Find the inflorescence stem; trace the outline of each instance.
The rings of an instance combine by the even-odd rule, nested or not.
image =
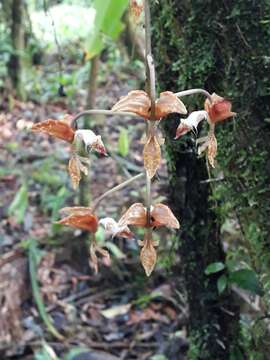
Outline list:
[[[199,89],[200,88],[196,89],[192,89],[181,91],[173,94],[176,95],[178,97],[182,97],[186,96],[200,93],[207,97],[211,103],[212,101],[211,96],[209,92],[203,89]]]
[[[104,193],[99,197],[95,200],[93,201],[92,210],[94,212],[98,206],[101,201],[108,196],[120,190],[128,185],[134,181],[144,176],[144,173],[141,173],[123,182],[109,190]]]

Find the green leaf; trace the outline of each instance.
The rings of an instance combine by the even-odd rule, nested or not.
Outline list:
[[[96,14],[94,22],[93,31],[89,34],[87,43],[86,48],[87,54],[87,58],[90,59],[99,54],[102,50],[104,46],[104,41],[106,37],[111,39],[116,40],[119,34],[123,29],[124,27],[121,21],[121,18],[130,0],[95,0],[93,4]]]
[[[23,222],[25,213],[28,205],[28,188],[26,184],[23,184],[18,191],[8,209],[8,214],[9,216],[14,215],[16,216],[16,219],[19,224]]]
[[[217,282],[218,293],[220,294],[226,289],[228,281],[227,276],[223,274],[223,275],[220,276]]]
[[[118,142],[118,150],[119,154],[123,157],[127,156],[129,152],[129,142],[128,133],[126,129],[125,128],[121,128],[119,137]]]
[[[224,263],[220,262],[216,262],[209,264],[205,270],[205,274],[207,275],[219,272],[225,268],[225,267]]]
[[[261,286],[260,286],[258,278],[256,274],[253,270],[247,269],[242,269],[230,273],[230,278],[229,276],[230,283],[234,283],[235,284],[239,287],[243,289],[247,290],[258,295],[262,295],[263,293]]]

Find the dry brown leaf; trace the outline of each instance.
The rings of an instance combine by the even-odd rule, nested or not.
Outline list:
[[[174,113],[187,114],[187,110],[184,104],[173,92],[167,91],[165,92],[160,93],[160,98],[156,101],[155,112],[155,116],[156,120],[158,120],[166,116],[171,113]]]
[[[141,226],[142,227],[146,226],[146,210],[142,203],[136,203],[132,205],[131,205],[129,209],[124,213],[118,222],[119,227],[120,226],[129,225]]]
[[[146,233],[144,239],[143,244],[140,255],[140,259],[143,267],[147,276],[150,276],[155,266],[157,260],[157,256],[156,251],[154,247],[152,238]]]
[[[232,112],[231,111],[232,106],[231,102],[218,95],[214,93],[210,96],[212,101],[211,104],[208,98],[207,100],[206,98],[204,106],[205,109],[208,113],[210,122],[213,123],[219,122],[236,115],[236,113]]]
[[[151,103],[150,99],[148,95],[145,91],[139,90],[133,90],[119,100],[112,108],[112,111],[119,112],[132,112],[146,119],[150,118],[149,117],[149,113],[151,105]]]
[[[58,224],[65,225],[77,228],[91,232],[95,233],[97,231],[98,225],[98,220],[96,216],[89,211],[89,208],[85,208],[85,211],[81,210],[82,209],[81,207],[78,211],[76,207],[73,213],[70,210],[70,215],[64,218],[57,222]]]
[[[64,140],[70,143],[74,142],[73,141],[75,132],[74,131],[66,122],[58,120],[48,119],[48,120],[38,123],[32,126],[32,131],[37,132],[41,132],[46,133],[57,138]]]
[[[156,173],[161,161],[161,151],[159,143],[156,137],[156,136],[151,134],[148,139],[144,147],[143,153],[144,165],[144,166],[149,177],[152,178]]]
[[[166,226],[172,228],[179,229],[180,225],[178,221],[174,215],[169,207],[165,205],[159,203],[159,204],[154,205],[153,209],[151,212],[152,224],[150,225],[155,226]]]
[[[209,140],[207,152],[207,157],[209,162],[213,169],[214,167],[215,169],[215,159],[217,152],[217,142],[216,138],[214,134],[211,134],[209,138]]]

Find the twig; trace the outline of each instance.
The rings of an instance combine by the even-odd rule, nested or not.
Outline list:
[[[93,202],[92,209],[93,213],[95,211],[101,201],[108,196],[121,189],[125,187],[131,183],[132,182],[140,178],[145,175],[142,173],[131,178],[120,184],[116,186],[104,193]]]

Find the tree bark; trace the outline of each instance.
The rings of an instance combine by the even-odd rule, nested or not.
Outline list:
[[[220,229],[214,209],[216,203],[210,199],[211,191],[210,182],[204,182],[209,178],[204,158],[198,159],[195,143],[187,136],[177,141],[173,140],[176,128],[179,122],[174,116],[163,120],[163,127],[166,138],[166,150],[170,185],[169,190],[170,202],[177,216],[181,220],[182,228],[179,240],[179,248],[187,292],[190,312],[189,329],[190,348],[189,357],[193,359],[227,359],[238,352],[239,312],[232,295],[228,290],[220,296],[217,289],[217,281],[223,272],[206,276],[204,271],[209,264],[215,262],[224,262],[225,258],[220,236]],[[159,0],[159,2],[152,2],[153,39],[152,43],[156,64],[158,83],[162,90],[178,91],[194,87],[202,87],[203,84],[194,83],[189,80],[189,75],[186,71],[189,64],[186,58],[182,58],[183,49],[190,47],[180,25],[190,21],[185,7],[195,6],[196,1],[191,2],[175,0]],[[202,52],[200,56],[200,62],[204,61]],[[183,88],[182,78],[186,80]],[[200,98],[200,109],[203,103]],[[197,49],[199,55],[201,49]],[[188,109],[191,109],[192,101]]]
[[[8,65],[9,73],[12,83],[14,89],[17,97],[20,99],[24,99],[24,93],[22,85],[22,73],[23,67],[22,60],[24,48],[24,33],[23,14],[24,8],[22,0],[11,0],[11,37],[13,49],[13,53],[12,54]]]

